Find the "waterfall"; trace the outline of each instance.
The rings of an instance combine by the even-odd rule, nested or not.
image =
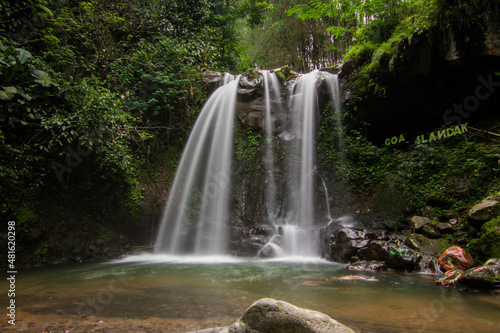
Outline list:
[[[266,185],[265,189],[266,205],[268,218],[271,222],[276,219],[278,212],[278,208],[276,200],[276,180],[274,175],[276,171],[274,154],[273,117],[272,110],[276,113],[282,112],[280,99],[281,95],[280,87],[278,79],[276,75],[267,71],[263,71],[264,91],[264,97],[265,119],[264,127],[265,137],[265,152],[264,163],[266,174]]]
[[[342,109],[340,97],[340,89],[338,79],[338,75],[329,75],[327,81],[331,91],[332,98],[337,131],[337,146],[340,156],[340,164],[344,171],[345,170],[346,164],[345,145],[344,134]]]
[[[227,73],[224,80],[224,85],[216,90],[205,104],[194,126],[183,153],[161,220],[161,225],[156,242],[156,251],[174,254],[226,254],[228,239],[227,225],[228,221],[228,196],[233,149],[233,132],[235,107],[239,77],[232,79]]]
[[[286,111],[282,101],[281,85],[276,74],[266,71],[261,72],[261,93],[254,101],[260,101],[250,112],[258,112],[264,139],[262,152],[264,177],[259,195],[252,196],[261,198],[264,208],[261,221],[274,226],[275,232],[258,254],[264,256],[319,256],[318,242],[320,226],[325,225],[332,220],[330,209],[327,183],[320,174],[316,161],[316,136],[320,120],[321,108],[326,104],[325,96],[334,102],[334,109],[338,132],[338,148],[342,155],[344,149],[338,81],[337,75],[316,71],[300,76],[288,86],[288,107]],[[174,254],[214,255],[227,254],[229,250],[229,222],[233,216],[229,214],[238,211],[239,207],[229,207],[229,193],[238,186],[231,182],[234,124],[240,78],[226,74],[222,85],[210,97],[201,111],[185,147],[161,220],[161,224],[156,243],[156,251]],[[325,212],[315,210],[315,200],[326,200]],[[275,156],[278,148],[282,149],[279,160]]]
[[[327,215],[326,216],[329,222],[330,221],[332,220],[330,207],[329,200],[328,190],[325,182],[323,178],[321,178],[322,183],[324,191],[325,191],[325,199],[327,211]]]
[[[290,106],[292,115],[291,122],[291,129],[297,138],[291,142],[291,154],[287,155],[289,174],[288,178],[289,200],[286,223],[283,227],[283,243],[287,253],[292,255],[313,256],[317,255],[314,225],[313,198],[315,141],[318,101],[316,83],[319,71],[314,71],[300,77],[293,88],[293,92],[290,101]]]

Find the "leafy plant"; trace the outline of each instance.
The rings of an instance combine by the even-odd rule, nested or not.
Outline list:
[[[252,170],[255,162],[255,158],[256,154],[260,151],[260,147],[262,139],[261,134],[257,134],[253,132],[251,128],[243,129],[240,125],[235,127],[235,154],[236,160],[240,162],[244,165],[246,164],[246,170],[249,174]]]

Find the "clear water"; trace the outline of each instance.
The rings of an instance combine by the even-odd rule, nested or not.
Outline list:
[[[230,324],[240,317],[248,306],[260,298],[270,297],[290,302],[295,305],[320,311],[360,332],[500,332],[500,295],[479,293],[457,293],[435,286],[433,276],[392,274],[364,274],[350,272],[342,265],[309,258],[288,258],[268,260],[225,257],[180,257],[146,254],[139,256],[131,256],[119,261],[95,264],[66,265],[28,269],[19,272],[16,289],[17,319],[16,331],[41,332],[49,327],[53,332],[87,332],[91,329],[109,332],[182,332]],[[0,324],[0,330],[4,332],[7,323],[4,319]],[[2,290],[8,290],[5,279],[0,284]]]

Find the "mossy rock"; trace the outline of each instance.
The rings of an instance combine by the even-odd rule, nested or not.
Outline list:
[[[254,80],[258,78],[262,75],[261,71],[257,69],[249,69],[245,71],[243,75],[247,77],[250,81]]]
[[[446,249],[450,247],[450,243],[445,239],[432,239],[428,238],[423,235],[419,234],[413,234],[407,239],[407,243],[404,244],[408,246],[423,253],[423,254],[435,257],[439,257]]]
[[[271,72],[276,74],[280,81],[284,83],[285,81],[289,80],[298,76],[298,73],[291,70],[289,66],[283,66],[283,67],[276,69],[272,70]]]
[[[498,196],[494,195],[496,196],[491,196],[485,199],[471,208],[468,213],[468,222],[475,227],[479,229],[485,222],[489,221],[500,213],[500,208]]]
[[[481,237],[474,239],[469,243],[468,247],[472,254],[477,257],[480,261],[484,261],[490,258],[500,258],[500,219],[494,219],[484,224],[481,229]]]

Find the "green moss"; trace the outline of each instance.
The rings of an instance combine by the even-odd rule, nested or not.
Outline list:
[[[351,60],[355,60],[357,61],[365,59],[370,59],[372,56],[373,52],[377,49],[377,45],[372,43],[364,45],[360,44],[359,44],[352,46],[347,52],[344,56],[344,60],[346,61]]]
[[[284,72],[278,71],[275,73],[278,78],[281,82],[285,82],[286,80],[286,78],[284,74],[282,73]]]
[[[248,69],[248,70],[244,72],[244,76],[246,76],[249,80],[253,80],[261,76],[261,71],[260,71],[257,69]]]
[[[274,71],[274,72],[282,82],[284,82],[288,80],[297,76],[299,74],[291,70],[289,66],[284,66]]]
[[[500,258],[500,219],[495,219],[491,221],[484,224],[481,229],[480,237],[472,240],[468,245],[469,248],[473,255],[477,257],[480,261],[484,261],[490,258]]]
[[[409,242],[415,246],[422,252],[427,255],[436,256],[440,256],[445,250],[452,245],[445,239],[432,239],[428,238],[423,235],[419,234],[411,234]]]

